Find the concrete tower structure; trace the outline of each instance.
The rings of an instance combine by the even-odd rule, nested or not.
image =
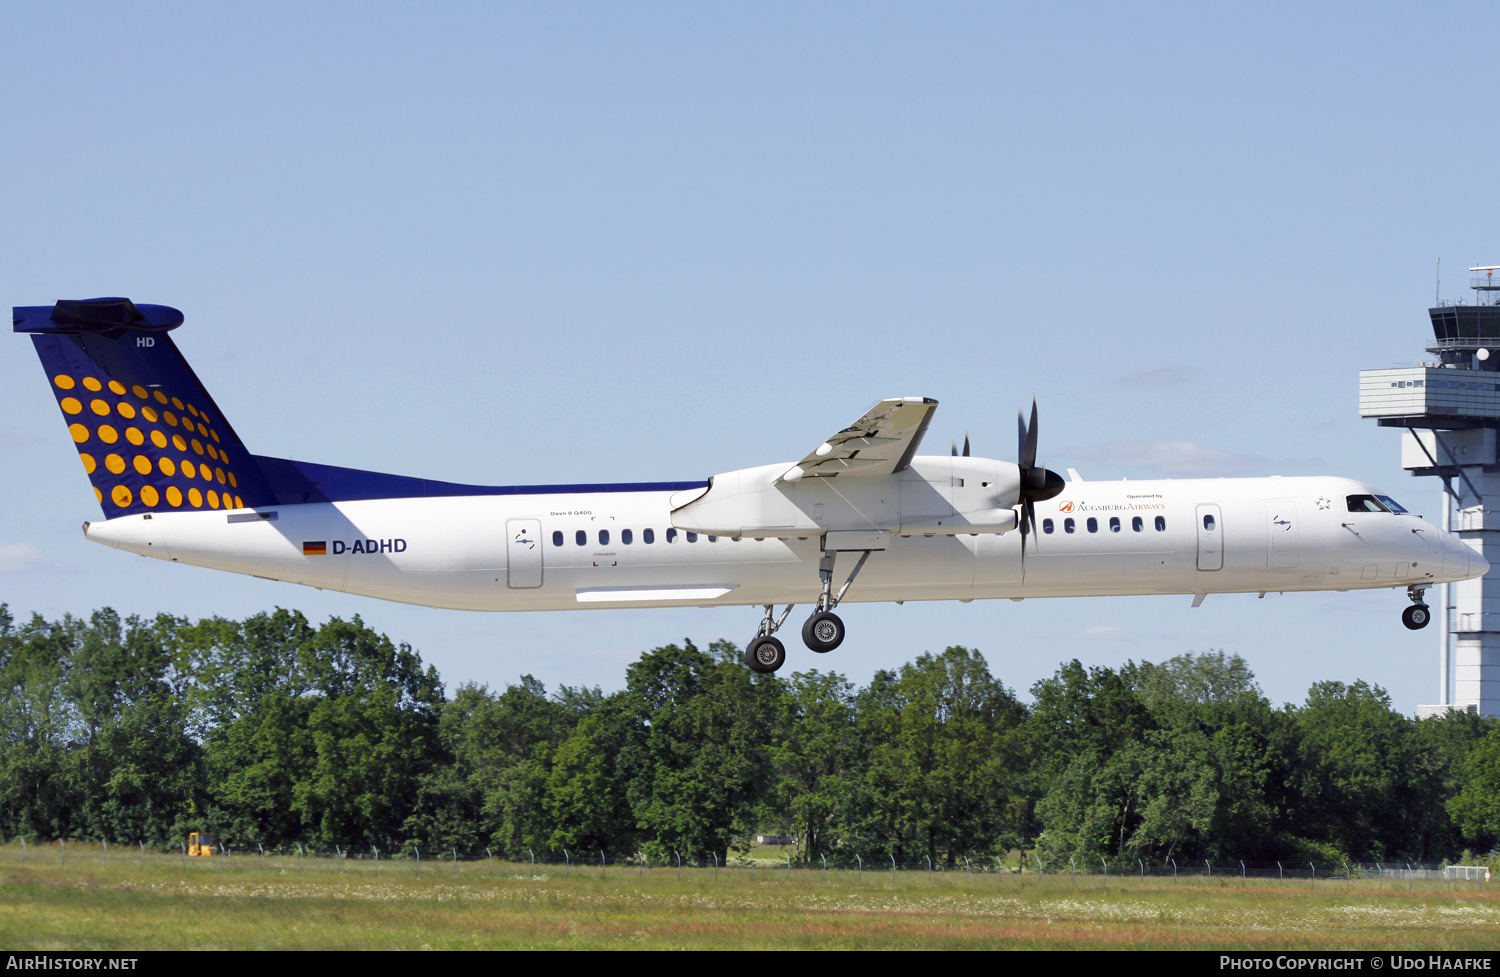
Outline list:
[[[1500,462],[1496,437],[1500,424],[1500,275],[1500,265],[1470,268],[1473,304],[1441,302],[1429,310],[1435,340],[1426,349],[1438,359],[1407,368],[1360,371],[1360,416],[1375,419],[1382,426],[1402,428],[1402,466],[1415,475],[1439,476],[1443,483],[1441,523],[1493,563],[1500,561]],[[1419,718],[1455,708],[1500,717],[1500,579],[1489,576],[1441,586],[1439,598],[1440,682],[1438,704],[1417,707]]]

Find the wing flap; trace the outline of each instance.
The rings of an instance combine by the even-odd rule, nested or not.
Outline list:
[[[833,435],[779,478],[780,482],[794,482],[806,477],[834,477],[840,475],[865,477],[894,474],[907,469],[930,422],[938,401],[928,398],[887,398],[876,404],[851,425]]]

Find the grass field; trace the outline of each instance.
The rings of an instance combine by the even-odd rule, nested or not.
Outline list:
[[[1500,884],[1322,880],[1159,879],[869,872],[671,869],[532,869],[529,865],[431,862],[335,862],[247,856],[199,861],[173,856],[69,845],[64,861],[56,845],[23,853],[19,845],[0,846],[0,946],[15,950],[320,949],[752,949],[1327,949],[1489,949],[1500,946]]]

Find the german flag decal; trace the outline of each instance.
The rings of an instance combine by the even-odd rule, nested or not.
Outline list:
[[[302,551],[304,556],[311,555],[327,555],[327,545],[326,541],[304,541]]]

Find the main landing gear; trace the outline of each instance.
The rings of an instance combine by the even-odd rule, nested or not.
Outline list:
[[[1413,603],[1402,612],[1402,621],[1405,627],[1412,630],[1418,630],[1426,627],[1432,617],[1429,607],[1422,601],[1426,590],[1416,587],[1408,587],[1408,594]]]
[[[752,671],[763,674],[774,673],[785,663],[786,655],[783,643],[773,636],[788,616],[794,605],[787,605],[779,619],[774,618],[774,605],[769,604],[765,606],[765,616],[755,636],[745,649],[745,663]]]
[[[864,550],[849,577],[835,595],[832,590],[833,572],[837,551],[825,549],[820,560],[819,573],[822,584],[822,591],[814,612],[802,627],[802,637],[808,648],[817,653],[830,652],[839,646],[845,638],[846,630],[842,620],[833,612],[868,559],[873,550]],[[776,672],[785,662],[784,644],[773,636],[785,621],[794,605],[787,605],[778,619],[774,614],[774,605],[768,605],[756,636],[746,647],[745,660],[748,667],[758,673],[766,674]]]

